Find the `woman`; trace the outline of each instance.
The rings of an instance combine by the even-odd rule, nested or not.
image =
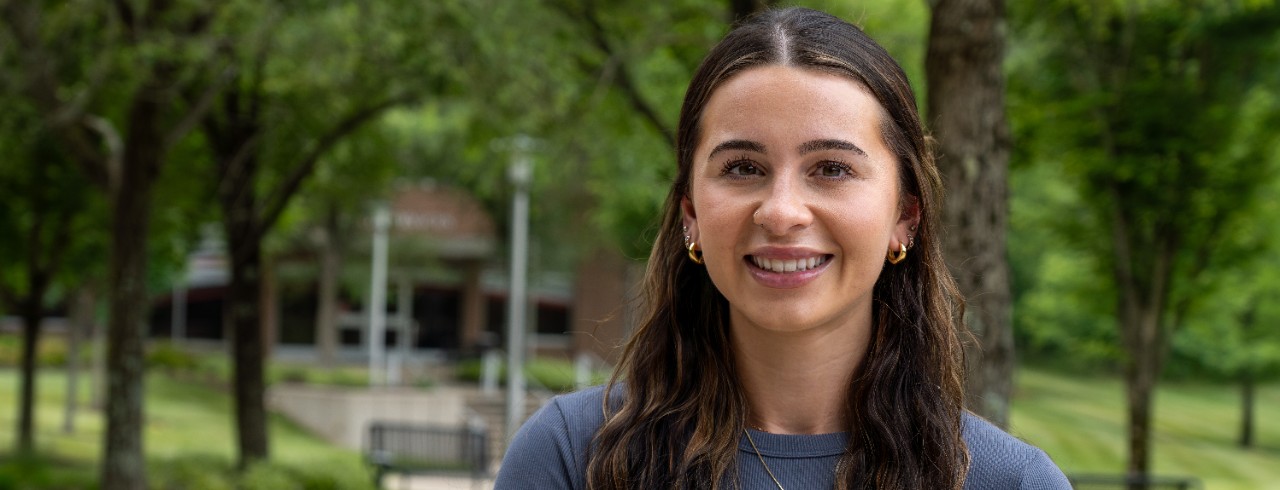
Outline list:
[[[610,386],[558,397],[526,423],[513,441],[497,478],[497,488],[636,489],[665,488],[851,488],[905,489],[1070,488],[1060,470],[1043,453],[963,411],[961,328],[956,320],[962,301],[944,264],[937,235],[940,182],[907,79],[889,55],[856,27],[821,12],[795,8],[763,13],[732,31],[703,61],[686,94],[677,133],[677,172],[645,278],[647,314],[629,340]]]

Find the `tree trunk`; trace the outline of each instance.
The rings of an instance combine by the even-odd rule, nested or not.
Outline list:
[[[37,349],[41,326],[42,314],[39,298],[43,297],[43,291],[29,291],[28,296],[22,307],[23,339],[21,370],[20,406],[17,431],[16,452],[20,454],[34,454],[34,408],[37,358]]]
[[[1126,368],[1126,385],[1128,393],[1128,440],[1129,458],[1126,472],[1139,481],[1143,481],[1148,476],[1151,461],[1150,442],[1152,427],[1152,411],[1157,374],[1152,358],[1156,355],[1153,348],[1148,352],[1138,353],[1130,352],[1130,359]],[[1130,484],[1131,490],[1139,490],[1146,487],[1141,484]]]
[[[1241,415],[1240,438],[1239,443],[1242,448],[1250,449],[1254,446],[1254,421],[1255,387],[1256,383],[1254,378],[1250,373],[1246,372],[1241,377]]]
[[[264,350],[261,319],[262,264],[260,242],[248,239],[242,234],[232,230],[228,235],[232,254],[231,280],[225,307],[224,318],[231,334],[234,371],[236,419],[239,451],[239,465],[242,470],[255,461],[266,459],[269,454],[265,404],[264,361]]]
[[[1129,458],[1126,468],[1133,481],[1144,481],[1150,472],[1151,454],[1150,450],[1154,391],[1161,371],[1167,340],[1164,321],[1174,255],[1177,247],[1176,234],[1159,233],[1140,248],[1145,253],[1136,259],[1134,255],[1135,243],[1143,243],[1140,237],[1134,237],[1130,224],[1133,220],[1119,198],[1120,192],[1116,186],[1111,185],[1111,227],[1113,251],[1112,266],[1118,295],[1117,308],[1122,344],[1126,353],[1125,366],[1125,378],[1128,395],[1128,434]],[[1130,488],[1136,490],[1145,487],[1134,483]]]
[[[144,421],[143,404],[144,382],[144,330],[146,303],[147,240],[153,179],[143,175],[137,160],[128,158],[121,187],[113,197],[112,250],[108,281],[110,308],[107,341],[107,372],[105,456],[102,466],[102,490],[131,490],[147,488],[142,433]],[[136,129],[129,134],[131,140],[147,137]],[[148,162],[158,163],[158,153],[146,156]],[[151,145],[160,140],[158,131],[154,133]],[[158,150],[157,147],[137,151]]]
[[[338,241],[340,232],[338,224],[337,209],[330,205],[324,224],[323,238],[320,245],[320,272],[315,333],[318,360],[323,365],[330,365],[336,360],[337,344],[337,317],[338,313],[337,302],[342,256]]]
[[[86,332],[92,332],[92,326],[95,300],[93,291],[87,286],[82,285],[74,294],[69,312],[68,333],[67,371],[67,385],[63,429],[64,433],[71,434],[75,429],[75,419],[79,404],[79,374],[81,370],[81,344]]]
[[[234,81],[224,95],[224,112],[206,117],[203,123],[220,171],[219,200],[232,261],[231,272],[232,280],[225,307],[225,322],[233,336],[233,361],[235,365],[236,412],[241,469],[256,460],[266,459],[269,454],[266,420],[264,371],[265,333],[270,333],[262,324],[262,240],[307,177],[312,174],[321,156],[343,138],[392,107],[414,99],[408,97],[392,98],[356,111],[343,118],[287,171],[287,177],[274,188],[265,192],[266,199],[259,201],[261,186],[257,179],[260,169],[257,141],[261,137],[260,110],[267,97],[259,83],[247,90]]]
[[[927,115],[938,143],[938,161],[947,189],[946,205],[943,211],[944,227],[948,233],[945,249],[952,273],[968,303],[964,320],[979,342],[967,348],[966,357],[969,361],[966,386],[968,408],[1001,427],[1007,426],[1014,360],[1014,350],[1011,323],[1011,298],[1006,248],[1009,141],[1004,98],[1005,81],[1002,66],[1005,48],[1005,9],[1003,0],[931,0],[932,14],[926,61],[928,101]]]
[[[145,422],[143,406],[145,366],[144,346],[147,296],[146,284],[148,239],[153,189],[163,159],[165,132],[161,125],[161,114],[167,107],[163,94],[169,72],[167,68],[156,68],[157,77],[133,94],[128,116],[128,125],[118,181],[109,189],[112,207],[111,254],[107,284],[110,312],[107,335],[107,365],[106,424],[101,490],[133,490],[147,488],[142,431]]]
[[[1243,448],[1252,448],[1254,444],[1254,412],[1256,379],[1253,370],[1255,366],[1251,364],[1244,367],[1240,373],[1241,395],[1241,420],[1239,444]],[[1262,340],[1257,337],[1256,322],[1257,312],[1262,300],[1262,295],[1255,294],[1251,297],[1240,315],[1239,323],[1241,333],[1246,342],[1251,343]]]
[[[92,410],[103,411],[105,407],[106,363],[105,355],[106,347],[106,328],[95,320],[91,325],[90,335],[91,339],[90,384],[90,393],[89,400]]]

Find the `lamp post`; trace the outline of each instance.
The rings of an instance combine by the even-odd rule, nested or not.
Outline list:
[[[367,309],[369,313],[368,339],[369,343],[369,386],[377,386],[383,384],[385,378],[383,374],[385,349],[387,271],[388,263],[388,232],[390,224],[390,212],[385,204],[379,204],[374,211],[373,222],[372,267],[370,297]]]
[[[513,158],[508,170],[508,177],[514,189],[512,204],[511,231],[510,288],[508,302],[508,343],[506,436],[509,442],[523,420],[525,404],[525,380],[523,370],[525,348],[527,289],[529,190],[533,169],[528,153],[530,142],[527,137],[520,136],[515,139]]]

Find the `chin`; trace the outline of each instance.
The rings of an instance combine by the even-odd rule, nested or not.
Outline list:
[[[775,309],[761,314],[753,315],[745,314],[741,316],[741,320],[760,329],[780,333],[801,332],[817,328],[822,325],[831,323],[817,318],[806,312],[779,310]]]

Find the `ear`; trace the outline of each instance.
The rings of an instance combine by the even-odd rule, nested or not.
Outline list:
[[[894,235],[895,240],[891,240],[890,247],[891,252],[899,250],[899,244],[907,244],[909,249],[914,242],[918,240],[918,229],[921,218],[920,202],[918,197],[910,195],[905,195],[902,199],[901,209],[899,219],[895,228]]]
[[[682,223],[691,242],[697,242],[699,238],[696,214],[691,200],[687,195],[681,198],[680,204],[682,219]]]

